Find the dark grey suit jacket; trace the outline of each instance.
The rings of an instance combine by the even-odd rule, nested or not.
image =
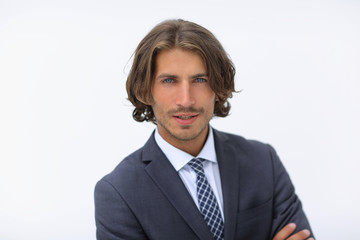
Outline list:
[[[195,239],[208,240],[212,239],[211,233],[202,216],[178,174],[155,142],[154,133],[144,146],[124,159],[113,171],[98,182],[95,188],[95,215],[98,240],[118,240],[122,239],[131,240],[151,239],[158,240],[191,240]],[[214,130],[214,140],[220,173],[223,195],[226,240],[239,239],[248,239],[259,240],[272,239],[275,234],[288,223],[293,222],[297,223],[297,231],[306,228],[311,230],[289,177],[274,150],[271,146],[255,141],[250,141],[238,136],[225,133]]]

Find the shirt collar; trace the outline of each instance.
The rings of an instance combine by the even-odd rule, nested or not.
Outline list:
[[[195,157],[175,147],[164,140],[159,133],[156,127],[155,136],[155,140],[158,145],[173,166],[177,172],[186,165],[190,160]],[[209,133],[205,143],[202,149],[196,158],[202,158],[212,162],[217,163],[214,141],[213,133],[213,129],[209,125]]]

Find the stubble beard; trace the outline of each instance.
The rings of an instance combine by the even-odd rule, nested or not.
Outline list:
[[[194,135],[181,137],[180,134],[176,134],[167,127],[167,125],[160,120],[158,119],[156,119],[157,124],[158,124],[167,131],[170,136],[179,141],[185,141],[183,142],[191,141],[199,137],[208,126],[208,124],[211,118],[210,118],[208,122],[202,126],[200,130]],[[198,109],[190,108],[183,108],[175,110],[172,110],[167,113],[167,117],[168,115],[170,120],[175,114],[176,114],[180,112],[187,112],[196,113],[200,115],[202,114],[206,116],[205,111],[203,108]],[[181,126],[181,129],[186,130],[191,128],[193,126],[189,126],[183,125],[185,126]]]
[[[204,125],[200,130],[199,132],[192,136],[184,137],[182,137],[173,133],[171,130],[166,127],[166,125],[161,122],[162,121],[157,120],[157,123],[165,129],[169,134],[169,135],[177,140],[182,141],[191,141],[195,139],[200,136],[203,131],[205,130],[208,125],[209,124]],[[189,126],[181,126],[182,129],[186,130],[192,128]]]

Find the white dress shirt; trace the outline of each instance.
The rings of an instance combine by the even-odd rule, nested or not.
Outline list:
[[[198,158],[202,158],[208,160],[203,162],[205,175],[214,193],[220,208],[221,214],[224,221],[223,206],[223,201],[222,192],[219,169],[216,155],[212,128],[209,125],[209,133],[205,144],[200,152],[197,156],[193,156],[173,146],[164,140],[160,135],[157,128],[155,134],[155,140],[158,145],[178,173],[190,194],[199,209],[199,206],[197,197],[196,182],[196,174],[187,163],[195,157]]]

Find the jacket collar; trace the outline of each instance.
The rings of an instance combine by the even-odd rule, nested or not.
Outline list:
[[[229,135],[214,129],[214,134],[215,146],[219,167],[222,189],[223,194],[225,226],[224,228],[225,230],[225,239],[235,239],[236,223],[239,203],[239,199],[240,173],[241,172],[240,165],[240,161],[243,157],[241,150],[238,146],[234,146],[229,138]]]
[[[142,160],[149,163],[144,169],[167,198],[189,226],[199,238],[205,240],[213,238],[211,233],[207,225],[182,181],[178,174],[156,143],[154,137],[154,132],[143,148]]]
[[[185,221],[193,230],[200,239],[212,239],[212,235],[206,223],[178,174],[159,147],[155,142],[154,132],[143,148],[142,161],[148,163],[145,170],[159,188],[172,204]],[[239,156],[239,149],[232,146],[228,135],[213,129],[216,153],[219,166],[222,188],[224,205],[225,227],[225,239],[233,239],[235,235],[236,223],[236,216],[238,211],[239,191],[239,173],[240,169]]]

